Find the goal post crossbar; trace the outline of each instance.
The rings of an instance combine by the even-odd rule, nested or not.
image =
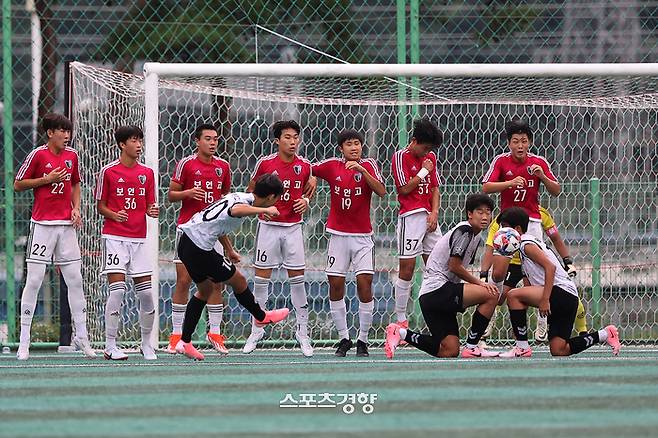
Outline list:
[[[146,62],[144,66],[144,75],[154,74],[160,77],[183,76],[222,76],[281,77],[285,76],[306,77],[399,77],[410,76],[433,77],[471,77],[476,78],[499,77],[554,77],[589,77],[604,76],[611,77],[658,76],[658,63],[574,63],[552,64],[546,63],[524,64],[324,64],[264,63],[224,64],[203,63],[191,64]]]

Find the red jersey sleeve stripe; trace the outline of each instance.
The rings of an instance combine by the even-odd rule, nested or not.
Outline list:
[[[493,172],[496,167],[496,163],[506,155],[508,154],[499,154],[499,155],[495,157],[489,169],[485,175],[484,176],[482,182],[484,183],[489,182],[489,178],[490,179]]]
[[[364,160],[371,165],[374,172],[374,177],[379,180],[378,181],[383,183],[383,177],[375,160],[371,158]]]
[[[403,155],[404,151],[402,150],[395,153],[393,159],[394,175],[395,181],[396,179],[397,186],[402,186],[406,184],[405,177],[404,179],[403,165],[402,161],[403,159]]]
[[[105,172],[110,168],[114,166],[117,162],[118,161],[113,161],[102,168],[98,175],[97,183],[96,188],[96,192],[95,196],[96,200],[100,200],[102,199],[103,191],[103,187],[105,175]]]
[[[173,180],[176,182],[180,182],[184,168],[186,163],[195,158],[195,155],[190,155],[181,159],[176,167],[174,174]]]
[[[23,179],[32,161],[37,153],[42,150],[46,149],[46,146],[40,146],[29,153],[16,175],[15,180],[19,181]]]
[[[266,156],[259,159],[256,164],[253,172],[251,176],[251,180],[255,179],[259,172],[260,167],[263,162],[272,159],[275,155],[276,154],[273,154]]]

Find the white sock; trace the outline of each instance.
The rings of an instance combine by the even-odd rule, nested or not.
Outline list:
[[[150,345],[150,336],[152,332],[155,314],[153,297],[152,292],[152,285],[150,280],[133,285],[136,293],[139,298],[139,319],[141,331],[142,343]]]
[[[172,334],[181,335],[182,333],[182,327],[186,309],[186,304],[182,304],[172,303]]]
[[[332,319],[333,320],[339,335],[339,339],[349,339],[349,333],[347,325],[346,314],[346,305],[344,299],[336,301],[330,301],[330,311]]]
[[[254,288],[253,293],[255,300],[265,312],[266,306],[268,299],[268,292],[270,280],[267,278],[256,276],[254,278]],[[252,333],[256,331],[264,331],[265,328],[257,327],[254,322],[254,318],[252,318]]]
[[[530,347],[528,342],[527,340],[525,341],[516,341],[516,346],[523,349],[529,349]]]
[[[27,263],[27,273],[25,285],[21,298],[20,339],[20,345],[26,347],[30,346],[30,337],[32,320],[36,306],[38,294],[45,274],[46,264]]]
[[[120,312],[124,296],[126,289],[126,285],[124,281],[120,281],[109,284],[108,289],[108,298],[106,303],[105,314],[106,344],[106,349],[109,350],[116,347],[116,340],[120,319]]]
[[[398,278],[395,285],[395,310],[398,322],[402,322],[407,320],[406,312],[412,285],[412,281],[408,281]]]
[[[81,271],[81,262],[74,263],[60,266],[60,270],[67,286],[68,292],[68,298],[71,314],[75,329],[75,336],[80,339],[88,340],[87,323],[86,300],[84,295]]]
[[[291,294],[291,301],[295,309],[297,328],[297,333],[303,337],[308,337],[308,326],[309,316],[308,305],[303,274],[289,279]]]
[[[399,328],[399,331],[401,340],[404,340],[406,338],[407,330],[406,328]]]
[[[602,329],[598,331],[599,338],[599,342],[601,343],[605,343],[607,341],[608,337],[608,333],[606,329]]]
[[[223,317],[224,304],[207,304],[206,307],[208,312],[209,330],[210,334],[220,334],[220,325]]]
[[[359,302],[359,330],[358,339],[366,343],[368,342],[368,334],[372,324],[373,317],[374,303],[374,299],[371,301],[366,303],[362,302]]]

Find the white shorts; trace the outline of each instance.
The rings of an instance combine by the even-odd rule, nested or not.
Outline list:
[[[363,274],[374,274],[374,243],[371,236],[351,236],[331,234],[328,246],[328,251],[327,266],[325,271],[327,275],[345,277],[348,271],[353,271],[356,275]]]
[[[44,225],[36,223],[31,223],[30,228],[30,233],[26,250],[26,262],[31,263],[46,264],[65,265],[75,263],[81,261],[81,253],[77,238],[76,232],[72,225]]]
[[[179,228],[176,229],[176,234],[174,250],[174,257],[172,261],[175,264],[182,264],[182,262],[179,258],[178,253],[178,244],[181,236],[184,232]],[[213,248],[216,252],[223,256],[224,256],[224,249],[220,242],[216,241]]]
[[[153,268],[145,242],[134,242],[117,240],[109,238],[103,238],[104,242],[103,249],[103,267],[102,274],[120,273],[135,278],[152,275]]]
[[[253,262],[255,267],[261,269],[270,269],[282,267],[286,269],[297,270],[305,269],[304,240],[302,232],[302,225],[301,223],[290,226],[280,226],[259,222],[257,228],[256,235],[255,250]]]
[[[428,213],[422,211],[398,218],[397,230],[398,244],[398,259],[410,259],[422,254],[429,255],[436,244],[442,235],[439,227],[433,232],[427,232],[427,221]]]
[[[530,220],[528,224],[528,227],[527,232],[543,242],[543,238],[544,234],[543,228],[541,222]]]

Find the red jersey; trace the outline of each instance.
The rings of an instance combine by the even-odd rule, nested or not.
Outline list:
[[[512,188],[505,189],[501,193],[501,211],[510,207],[515,206],[524,208],[532,220],[541,221],[541,217],[539,207],[539,192],[540,178],[530,173],[530,167],[535,164],[540,165],[544,171],[545,175],[550,179],[557,182],[557,179],[551,171],[548,163],[543,157],[532,154],[528,154],[527,159],[523,162],[518,162],[513,158],[511,153],[508,152],[497,156],[493,161],[490,168],[483,178],[483,183],[492,182],[500,182],[512,180],[519,175],[526,179],[526,185]]]
[[[139,242],[144,241],[146,234],[146,215],[147,207],[156,202],[155,189],[155,182],[153,170],[143,165],[138,163],[133,167],[127,167],[116,160],[103,167],[99,173],[96,191],[96,199],[105,201],[108,208],[113,211],[125,210],[128,214],[128,221],[120,222],[105,218],[102,231],[102,236],[116,238],[120,240]]]
[[[57,168],[65,169],[67,173],[64,181],[44,185],[34,188],[34,202],[32,212],[31,221],[37,223],[45,225],[71,225],[72,199],[72,185],[80,183],[78,154],[74,149],[67,147],[58,155],[53,154],[45,144],[33,150],[26,158],[15,177],[17,181],[40,178],[47,175]]]
[[[370,215],[370,205],[373,192],[360,171],[345,168],[346,161],[342,158],[331,158],[311,166],[313,174],[329,183],[331,192],[330,207],[326,228],[328,233],[344,235],[372,235],[372,230]],[[372,176],[382,183],[383,179],[376,163],[373,159],[363,159],[358,162]]]
[[[292,162],[288,163],[281,160],[277,153],[259,159],[257,163],[254,171],[252,175],[252,180],[264,174],[273,174],[278,176],[282,182],[285,190],[275,205],[281,214],[273,220],[266,222],[269,224],[285,226],[290,226],[302,222],[302,215],[293,211],[293,203],[302,197],[304,187],[308,181],[311,175],[311,163],[307,160],[299,156],[295,156]]]
[[[200,201],[190,198],[183,199],[177,225],[187,222],[193,215],[221,198],[230,191],[231,185],[231,177],[230,166],[228,162],[218,157],[212,157],[211,163],[203,163],[196,154],[184,158],[180,160],[175,169],[172,181],[181,185],[183,190],[187,190],[196,187],[202,188],[205,192],[204,200]]]
[[[407,195],[401,195],[398,191],[398,200],[400,205],[399,216],[404,216],[421,211],[425,211],[431,214],[432,206],[432,189],[440,186],[440,180],[436,156],[434,152],[430,152],[426,155],[422,157],[417,157],[407,147],[406,149],[395,152],[392,159],[392,164],[391,171],[394,178],[396,189],[407,184],[421,170],[424,159],[430,159],[434,165],[434,171],[425,176],[416,189]]]

